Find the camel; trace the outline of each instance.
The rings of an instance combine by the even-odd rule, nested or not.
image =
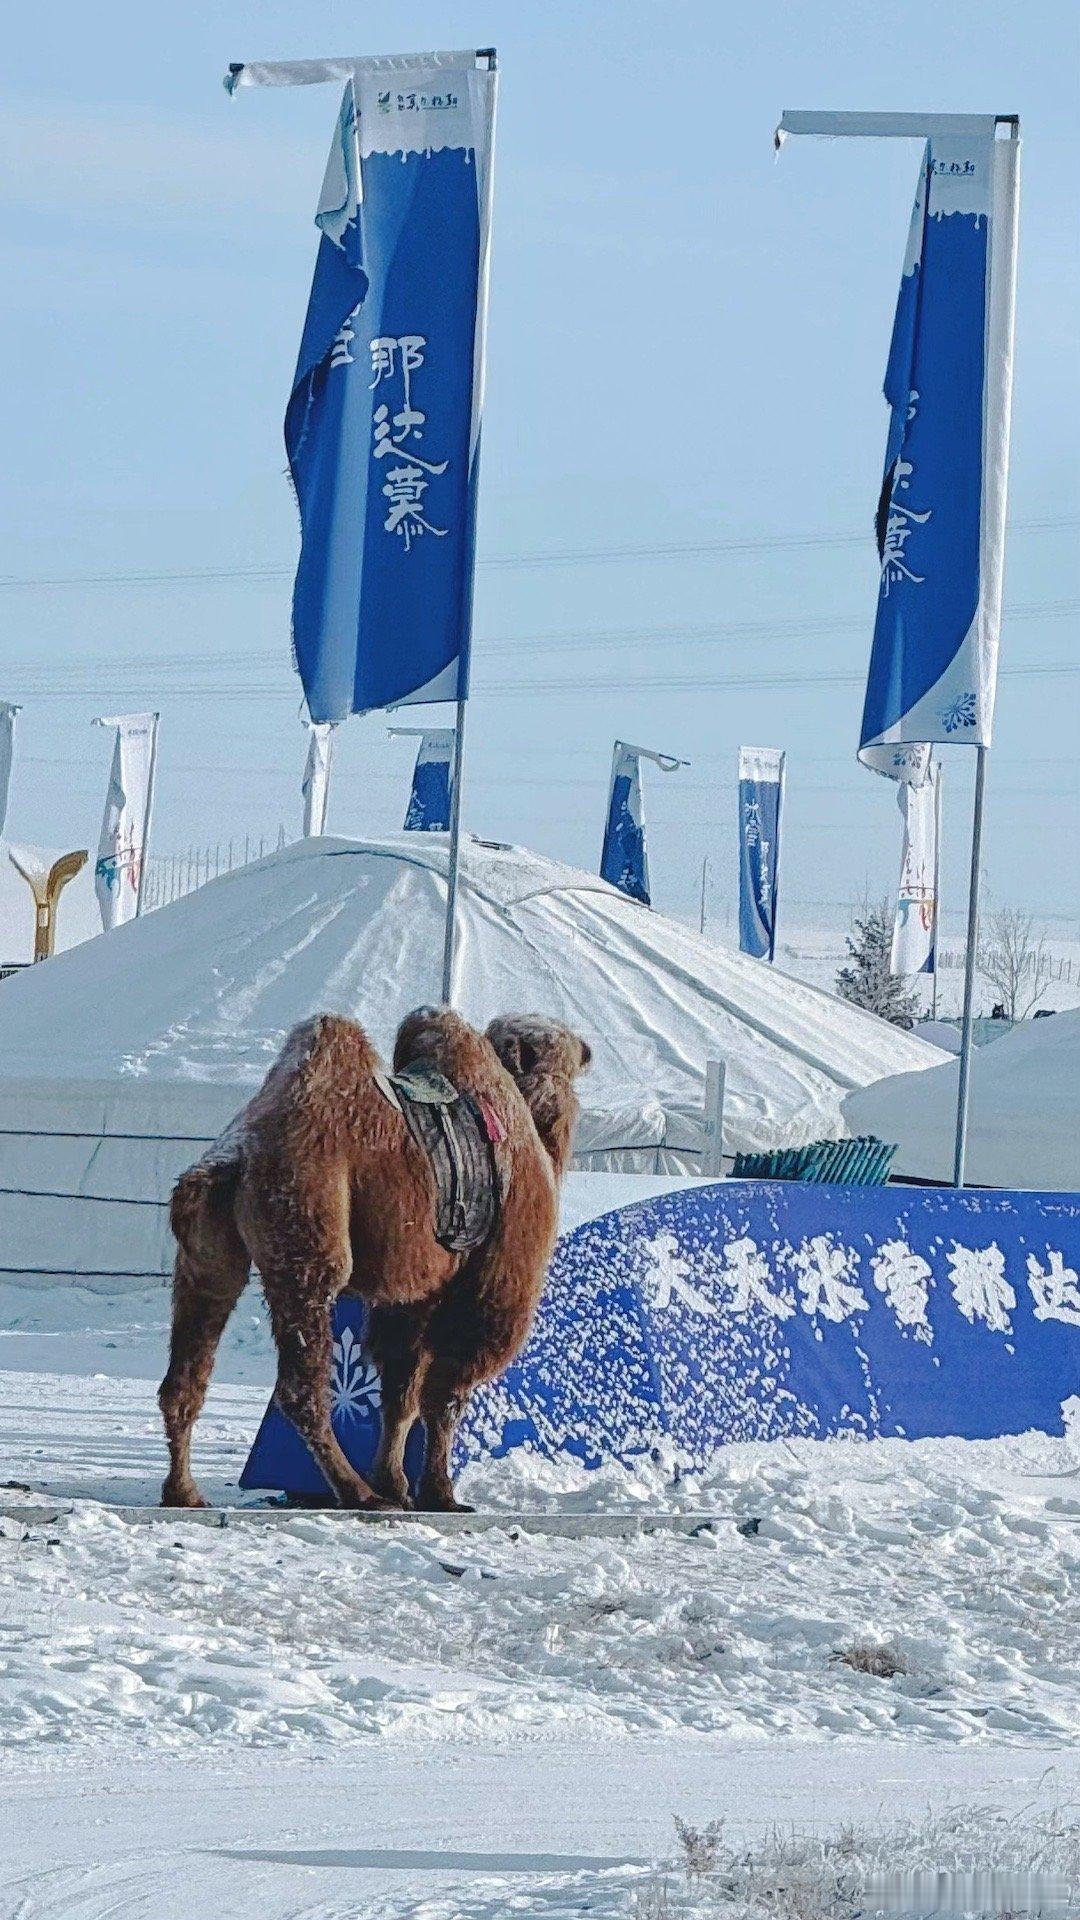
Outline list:
[[[500,1199],[487,1241],[467,1253],[452,1252],[436,1238],[436,1185],[431,1164],[387,1090],[386,1071],[362,1027],[341,1015],[319,1014],[295,1027],[261,1088],[208,1153],[178,1179],[170,1206],[176,1244],[170,1360],[159,1394],[171,1461],[161,1495],[164,1506],[204,1506],[189,1465],[192,1430],[204,1401],[219,1340],[254,1266],[261,1277],[278,1354],[276,1402],[302,1436],[339,1504],[353,1509],[412,1505],[403,1462],[406,1439],[418,1416],[427,1430],[425,1465],[415,1504],[424,1511],[457,1511],[449,1463],[456,1428],[474,1387],[502,1371],[521,1349],[532,1323],[557,1233],[559,1187],[568,1163],[578,1106],[573,1082],[590,1061],[590,1047],[568,1029],[537,1015],[494,1019],[483,1036],[450,1010],[426,1007],[407,1015],[396,1036],[393,1069],[432,1068],[472,1098],[487,1124]],[[369,1483],[352,1468],[333,1434],[329,1412],[333,1302],[345,1289],[360,1295],[369,1309],[368,1345],[382,1384],[382,1438]]]

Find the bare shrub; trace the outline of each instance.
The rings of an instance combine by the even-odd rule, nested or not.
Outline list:
[[[688,1881],[692,1884],[715,1872],[718,1866],[723,1863],[723,1857],[730,1858],[727,1849],[723,1847],[724,1819],[713,1820],[699,1830],[675,1815],[674,1823],[681,1850],[681,1864]]]
[[[668,1883],[666,1879],[654,1878],[634,1890],[632,1914],[634,1920],[674,1920],[674,1911],[670,1902]]]
[[[979,943],[978,970],[992,988],[1008,1019],[1014,1022],[1024,1019],[1033,1011],[1052,978],[1052,962],[1043,933],[1036,935],[1033,918],[1017,909],[1001,909],[987,918]]]
[[[890,1646],[867,1642],[855,1642],[849,1648],[836,1650],[831,1656],[832,1663],[845,1665],[854,1671],[882,1679],[892,1679],[909,1671],[908,1664],[903,1654]]]

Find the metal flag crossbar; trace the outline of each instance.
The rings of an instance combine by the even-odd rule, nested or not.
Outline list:
[[[924,143],[884,383],[890,418],[877,525],[881,575],[859,748],[863,764],[898,781],[922,783],[934,744],[972,745],[976,755],[963,1020],[955,1131],[954,1184],[962,1186],[965,1173],[986,765],[992,735],[1000,637],[1014,345],[1020,137],[1017,116],[785,112],[776,134],[778,148],[788,135],[919,139]]]

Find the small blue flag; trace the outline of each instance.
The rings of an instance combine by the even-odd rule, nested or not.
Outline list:
[[[392,734],[419,735],[420,739],[404,826],[405,831],[448,832],[451,822],[455,733],[452,728],[423,730],[391,729]]]
[[[616,740],[613,756],[607,816],[600,868],[601,877],[630,897],[646,905],[651,904],[648,860],[645,839],[640,763],[645,758],[667,773],[690,763]]]
[[[739,915],[740,949],[747,954],[772,961],[775,957],[780,841],[785,763],[785,753],[774,749],[744,747],[739,750],[738,806],[739,810]]]

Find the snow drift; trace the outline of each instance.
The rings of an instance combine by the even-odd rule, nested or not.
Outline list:
[[[1022,1024],[990,1046],[975,1050],[972,1058],[967,1179],[977,1185],[1059,1190],[1080,1189],[1080,1010]],[[948,1179],[952,1172],[959,1065],[950,1059],[927,1073],[900,1072],[848,1095],[843,1102],[844,1117],[853,1133],[871,1131],[900,1144],[893,1171],[927,1179]]]

